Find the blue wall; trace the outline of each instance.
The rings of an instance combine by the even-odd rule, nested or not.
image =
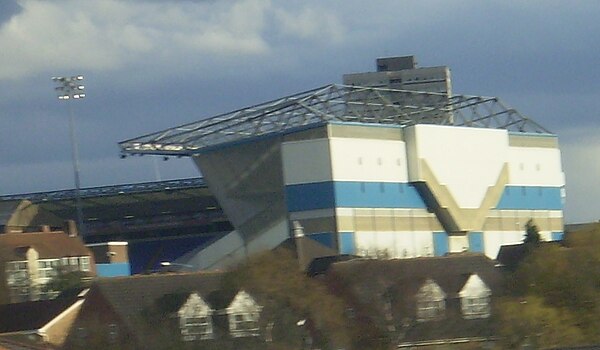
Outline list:
[[[356,254],[355,240],[354,233],[352,232],[340,232],[339,235],[339,250],[340,254]]]
[[[127,276],[131,275],[130,263],[108,263],[106,264],[96,264],[97,275],[100,277],[108,277]]]
[[[364,208],[427,208],[416,189],[411,185],[407,183],[387,182],[351,182],[335,182],[336,205],[339,207]]]
[[[334,187],[333,182],[320,182],[318,183],[312,183],[292,185],[287,185],[285,189],[286,191],[286,198],[288,210],[292,212],[331,208],[335,207]]]
[[[561,193],[561,187],[525,186],[507,186],[504,191],[496,209],[532,210],[562,210],[563,208]]]
[[[409,183],[385,182],[330,181],[323,182],[291,185],[286,185],[286,198],[289,212],[294,212],[338,207],[355,208],[427,208],[425,203],[414,186]],[[529,186],[507,186],[504,191],[495,209],[530,210],[562,210],[563,206],[560,187]]]
[[[484,251],[483,233],[481,232],[469,232],[468,234],[469,250],[471,252],[483,253]]]
[[[433,232],[434,255],[437,256],[442,256],[448,253],[449,251],[449,242],[448,235],[444,232]]]
[[[409,183],[338,181],[328,181],[324,182],[292,185],[286,185],[286,196],[288,211],[293,212],[340,207],[355,208],[427,208],[416,189]]]
[[[563,240],[564,233],[562,232],[552,232],[551,235],[551,240],[555,241],[559,241]]]

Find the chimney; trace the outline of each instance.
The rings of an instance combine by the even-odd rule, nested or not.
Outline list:
[[[70,237],[77,237],[78,235],[78,229],[76,224],[74,220],[67,220],[65,224],[65,231],[69,236]]]
[[[298,221],[293,221],[293,227],[294,239],[299,265],[301,271],[305,271],[307,263],[306,258],[306,253],[304,248],[304,244],[305,236],[303,228]]]

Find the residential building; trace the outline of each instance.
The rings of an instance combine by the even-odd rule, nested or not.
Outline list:
[[[32,301],[42,299],[50,299],[57,296],[59,292],[48,288],[48,283],[61,274],[78,271],[93,277],[96,273],[95,264],[91,251],[85,246],[80,238],[76,236],[71,236],[61,231],[47,231],[32,233],[12,233],[0,234],[0,261],[4,278],[1,282],[3,287],[8,290],[8,302],[15,302]]]
[[[454,344],[477,343],[494,343],[497,339],[497,330],[492,310],[494,301],[505,294],[505,283],[502,271],[496,268],[494,261],[481,254],[464,253],[442,257],[382,260],[370,259],[359,259],[333,264],[324,279],[339,294],[347,300],[351,317],[376,327],[399,348],[412,348],[435,345],[445,347]]]
[[[262,307],[257,300],[257,296],[246,290],[230,290],[223,287],[223,273],[169,273],[165,274],[141,275],[126,277],[100,278],[93,283],[73,327],[65,348],[74,349],[102,346],[138,349],[139,348],[153,349],[167,346],[184,347],[188,344],[192,346],[217,346],[224,349],[235,348],[243,345],[264,343],[264,325],[261,318]]]
[[[62,346],[80,309],[86,291],[82,291],[79,295],[70,295],[49,300],[30,301],[26,302],[0,305],[0,337],[4,336],[18,339],[29,344],[37,345],[40,348],[53,348]]]

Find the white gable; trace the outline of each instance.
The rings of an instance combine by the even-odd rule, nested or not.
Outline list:
[[[178,311],[178,316],[181,318],[187,318],[194,317],[203,316],[211,314],[214,310],[210,308],[206,302],[196,293],[192,293],[184,304]]]
[[[417,296],[418,301],[423,301],[427,300],[429,301],[436,300],[442,300],[446,298],[446,294],[444,292],[436,282],[429,278],[428,278],[423,285],[419,290]]]
[[[468,297],[486,297],[491,295],[491,291],[482,279],[476,274],[471,274],[471,275],[460,292],[459,293],[460,298]]]
[[[256,302],[248,293],[243,290],[239,291],[230,304],[227,309],[227,313],[235,313],[242,312],[246,313],[253,312],[261,312],[262,307],[256,303]]]

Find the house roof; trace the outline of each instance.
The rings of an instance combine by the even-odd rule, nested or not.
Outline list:
[[[491,290],[494,297],[504,293],[503,275],[494,265],[494,261],[483,255],[475,254],[461,254],[441,257],[384,260],[358,259],[333,264],[326,278],[336,289],[338,293],[353,301],[358,311],[366,315],[382,327],[387,327],[390,321],[385,319],[386,303],[390,304],[396,330],[400,333],[401,342],[415,342],[442,339],[452,339],[468,337],[488,337],[493,335],[494,329],[491,319],[482,319],[468,320],[463,318],[460,309],[459,293],[472,274],[477,274]],[[419,290],[429,278],[433,281],[446,293],[446,312],[443,320],[423,322],[416,322],[416,297]]]
[[[510,270],[515,270],[518,266],[528,254],[528,249],[527,245],[523,243],[507,245],[502,245],[499,250],[496,260],[505,267]],[[562,245],[562,242],[552,241],[542,241],[539,246],[558,246]]]
[[[61,298],[56,299],[17,303],[0,305],[0,333],[4,333],[24,331],[36,330],[41,328],[73,304],[77,300],[77,296]]]
[[[450,297],[456,297],[470,276],[475,273],[493,290],[497,290],[502,283],[502,277],[495,268],[494,261],[481,254],[462,254],[440,257],[427,257],[407,259],[378,260],[372,259],[358,259],[337,263],[331,267],[334,273],[349,279],[349,282],[361,284],[367,281],[378,281],[389,287],[402,283],[397,288],[418,290],[428,277],[434,280],[444,291]]]
[[[2,335],[0,338],[0,350],[44,350],[57,349],[52,345],[47,343],[39,344],[27,338],[27,335]]]
[[[143,275],[98,279],[92,284],[90,293],[95,290],[103,295],[106,300],[121,319],[134,329],[134,323],[144,310],[157,305],[165,296],[169,296],[169,302],[178,305],[168,305],[169,311],[174,312],[185,302],[190,294],[195,292],[206,301],[210,294],[220,289],[223,275],[219,273],[202,273],[186,273]]]
[[[336,263],[355,259],[359,258],[359,256],[348,254],[340,254],[338,255],[334,255],[318,257],[312,260],[309,265],[307,269],[308,275],[312,277],[326,273],[332,264]]]
[[[515,269],[519,262],[523,260],[527,252],[525,244],[519,243],[521,244],[506,245],[502,245],[499,250],[497,257],[497,261],[504,266],[512,270]]]
[[[17,260],[23,260],[22,252],[24,248],[31,247],[37,251],[40,259],[48,259],[75,256],[87,256],[92,255],[90,251],[83,243],[79,237],[71,237],[63,232],[58,231],[54,232],[26,233],[14,233],[0,234],[0,246],[4,248],[4,260],[8,261]]]

